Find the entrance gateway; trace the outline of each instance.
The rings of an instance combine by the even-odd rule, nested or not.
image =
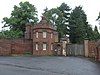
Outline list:
[[[84,56],[85,55],[84,46],[83,44],[67,44],[66,47],[66,55],[71,56]]]

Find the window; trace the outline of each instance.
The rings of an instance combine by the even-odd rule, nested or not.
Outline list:
[[[53,37],[53,33],[51,33],[51,39]]]
[[[46,32],[43,32],[43,38],[46,38]]]
[[[51,50],[53,50],[53,44],[51,44]]]
[[[36,38],[38,38],[38,32],[36,32]]]
[[[38,43],[36,43],[36,50],[38,50]]]
[[[46,50],[46,43],[43,43],[43,50]]]

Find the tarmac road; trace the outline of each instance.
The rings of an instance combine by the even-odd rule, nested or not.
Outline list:
[[[100,63],[95,62],[88,59],[89,58],[79,57],[59,57],[41,56],[43,57],[30,56],[24,57],[26,56],[19,56],[15,57],[15,56],[13,57],[0,57],[0,75],[100,75]]]

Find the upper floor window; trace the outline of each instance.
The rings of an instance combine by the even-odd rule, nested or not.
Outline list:
[[[38,32],[36,32],[36,38],[38,38]]]
[[[46,32],[43,32],[43,38],[46,38]]]

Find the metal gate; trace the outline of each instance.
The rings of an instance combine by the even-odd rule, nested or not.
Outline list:
[[[62,54],[62,43],[54,43],[53,47],[54,49],[54,55],[57,56],[61,56]]]
[[[83,44],[67,44],[66,49],[66,55],[71,56],[84,56],[85,52],[84,53],[84,48]]]

